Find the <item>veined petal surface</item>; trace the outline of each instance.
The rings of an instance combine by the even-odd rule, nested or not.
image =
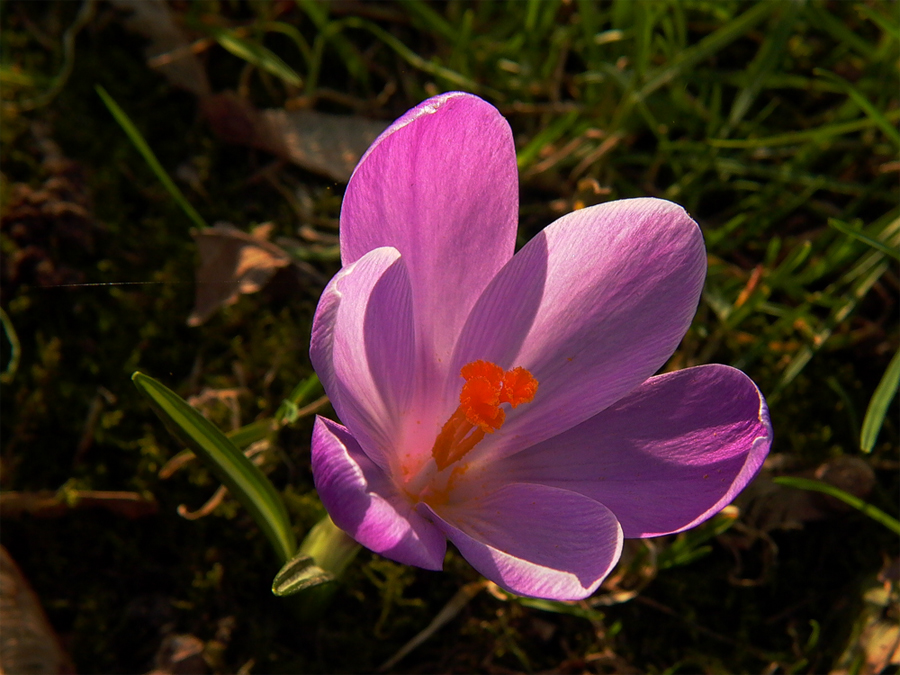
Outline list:
[[[465,501],[436,507],[421,503],[417,508],[420,513],[427,516],[456,546],[473,567],[486,577],[511,592],[521,595],[561,600],[581,599],[593,593],[618,561],[622,546],[622,531],[615,517],[604,505],[574,492],[536,484],[509,483]]]
[[[346,428],[317,416],[312,439],[312,463],[316,489],[324,505],[335,524],[364,546],[398,562],[434,570],[441,570],[446,549],[446,539],[440,530],[416,513],[408,497],[399,492],[390,477],[369,459]]]
[[[660,199],[634,199],[617,201],[576,211],[552,223],[516,254],[480,297],[467,322],[454,355],[454,369],[480,357],[506,368],[522,365],[540,382],[534,401],[509,413],[504,428],[476,449],[495,458],[559,434],[603,410],[652,375],[671,356],[689,326],[697,306],[706,271],[705,249],[699,228],[680,206]],[[445,398],[451,399],[452,389],[460,386],[450,378]]]
[[[369,457],[385,470],[389,470],[392,452],[402,436],[402,420],[412,407],[417,384],[415,336],[409,280],[403,260],[396,249],[385,247],[370,252],[340,272],[324,291],[314,322],[311,346],[311,359],[341,420],[351,428]]]
[[[518,216],[518,177],[513,139],[508,123],[493,106],[474,96],[457,92],[431,98],[399,119],[380,136],[359,163],[346,189],[341,214],[340,238],[343,264],[350,264],[377,247],[388,246],[398,249],[408,265],[420,343],[429,350],[431,365],[438,374],[445,373],[458,333],[481,291],[513,254]]]
[[[726,506],[758,472],[772,442],[772,431],[765,402],[755,384],[742,372],[724,365],[704,365],[653,377],[612,406],[573,429],[490,466],[494,486],[510,481],[532,482],[576,491],[608,506],[621,524],[626,538],[650,537],[681,531],[699,524]]]

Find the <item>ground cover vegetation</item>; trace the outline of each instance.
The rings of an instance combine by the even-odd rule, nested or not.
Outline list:
[[[2,544],[30,583],[75,671],[89,672],[374,672],[447,672],[856,673],[897,672],[897,598],[898,404],[894,397],[898,374],[898,65],[900,31],[895,4],[880,1],[802,2],[524,0],[504,2],[126,2],[6,2],[0,6],[2,53],[2,364]],[[311,316],[322,288],[338,268],[337,230],[342,191],[355,161],[380,128],[429,95],[466,90],[490,100],[509,120],[516,139],[521,185],[520,244],[572,209],[619,198],[654,195],[681,203],[701,225],[709,254],[708,279],[694,324],[665,371],[714,361],[740,367],[756,381],[769,400],[776,440],[763,472],[734,505],[696,530],[666,538],[628,542],[620,566],[587,601],[563,603],[516,598],[485,582],[451,549],[443,574],[408,568],[363,550],[334,588],[328,608],[314,618],[268,590],[279,567],[259,529],[202,463],[185,455],[129,380],[136,369],[163,381],[241,443],[281,491],[300,539],[324,514],[312,485],[308,450],[313,412],[334,415],[316,387],[307,355]],[[803,479],[844,499],[801,488]],[[249,424],[278,417],[262,434]]]

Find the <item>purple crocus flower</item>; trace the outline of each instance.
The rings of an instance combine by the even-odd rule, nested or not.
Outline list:
[[[517,167],[511,129],[495,108],[472,94],[448,93],[426,101],[400,118],[377,139],[356,167],[343,200],[340,234],[343,267],[323,292],[312,329],[311,359],[343,425],[318,417],[311,442],[315,486],[333,521],[361,544],[393,560],[434,570],[441,570],[448,538],[481,574],[515,594],[554,599],[580,599],[593,593],[620,558],[623,539],[672,534],[694,526],[720,511],[757,473],[770,447],[772,433],[764,398],[746,374],[724,365],[709,365],[653,376],[674,352],[696,311],[707,268],[701,230],[679,205],[656,199],[621,200],[578,210],[555,221],[514,255],[518,206]]]

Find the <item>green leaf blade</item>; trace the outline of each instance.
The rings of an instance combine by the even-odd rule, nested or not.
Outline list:
[[[161,183],[184,212],[186,216],[200,228],[204,229],[208,227],[207,223],[193,207],[162,166],[149,145],[125,112],[107,92],[102,86],[96,84],[95,89],[107,108]]]
[[[835,218],[828,218],[828,225],[841,232],[856,239],[881,252],[900,261],[900,251],[879,241],[868,236],[858,228]]]
[[[267,477],[216,427],[175,393],[154,379],[138,371],[131,377],[135,385],[148,399],[154,411],[172,435],[203,459],[218,478],[248,511],[269,540],[282,563],[288,561],[296,551],[297,544],[283,500]]]
[[[303,83],[298,73],[273,52],[261,44],[246,39],[232,31],[214,26],[205,26],[205,28],[221,46],[235,56],[277,77],[286,83],[294,87],[300,88]]]
[[[891,401],[900,387],[900,351],[898,351],[891,360],[871,399],[864,419],[860,436],[860,446],[863,452],[870,453],[873,449]]]

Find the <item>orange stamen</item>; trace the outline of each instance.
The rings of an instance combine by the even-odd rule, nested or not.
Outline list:
[[[467,420],[473,425],[479,427],[487,433],[492,433],[501,426],[505,418],[505,413],[499,406],[500,402],[499,387],[483,377],[478,376],[468,380],[463,386],[460,395],[461,408]]]
[[[477,445],[487,433],[492,433],[502,427],[507,413],[499,406],[506,402],[513,408],[534,398],[538,383],[527,369],[520,367],[504,372],[502,368],[490,362],[479,360],[465,365],[461,370],[461,376],[466,380],[460,392],[460,405],[444,425],[435,440],[432,452],[438,470],[443,470],[463,457]]]
[[[520,404],[530,402],[536,394],[538,383],[534,378],[529,371],[522,367],[518,367],[505,373],[503,380],[503,387],[500,393],[500,403],[510,403],[512,408],[516,408]]]
[[[463,378],[468,381],[476,377],[482,377],[486,379],[495,386],[499,386],[504,376],[504,372],[502,368],[493,363],[482,360],[478,360],[469,363],[462,367],[460,373]]]

